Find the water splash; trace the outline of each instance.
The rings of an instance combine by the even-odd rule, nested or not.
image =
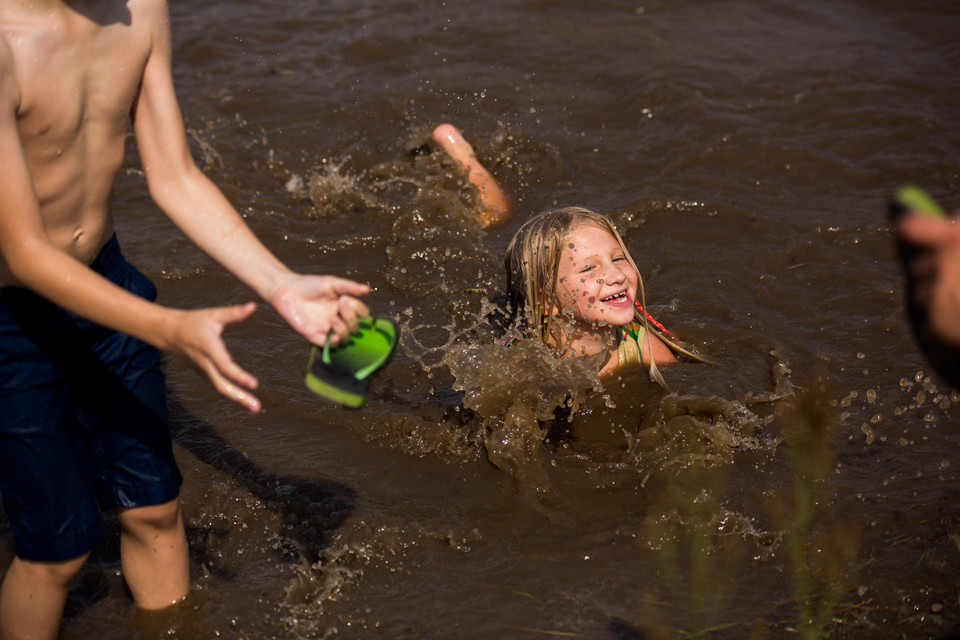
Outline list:
[[[474,412],[483,425],[484,443],[488,457],[493,464],[516,477],[522,487],[540,493],[547,492],[551,486],[545,469],[543,445],[548,433],[549,423],[562,413],[574,414],[587,399],[602,388],[595,369],[585,360],[572,358],[558,359],[545,347],[536,341],[525,341],[508,348],[493,344],[458,344],[448,350],[442,361],[456,378],[454,388],[463,392],[463,405]]]

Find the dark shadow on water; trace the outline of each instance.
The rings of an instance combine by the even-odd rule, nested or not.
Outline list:
[[[337,481],[275,474],[262,469],[226,441],[212,426],[186,411],[176,398],[170,397],[168,403],[170,414],[170,425],[175,443],[206,464],[231,476],[248,491],[278,513],[286,526],[281,530],[282,554],[291,558],[302,557],[310,563],[316,562],[329,541],[330,534],[342,525],[355,509],[355,491]]]
[[[616,640],[648,640],[647,634],[637,628],[630,622],[622,618],[617,617],[610,620],[608,627]]]

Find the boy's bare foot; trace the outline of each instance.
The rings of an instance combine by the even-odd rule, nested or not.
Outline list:
[[[478,190],[480,202],[480,217],[486,227],[506,220],[509,212],[509,204],[506,197],[493,177],[477,159],[473,148],[464,138],[458,129],[452,125],[444,123],[435,128],[432,134],[433,139],[455,162],[464,178]]]

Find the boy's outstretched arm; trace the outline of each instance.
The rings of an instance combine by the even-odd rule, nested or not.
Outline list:
[[[144,71],[140,92],[131,112],[134,131],[151,195],[158,205],[185,234],[204,251],[273,306],[289,324],[313,343],[322,345],[333,331],[333,341],[344,339],[357,329],[358,318],[368,315],[368,308],[357,298],[369,292],[368,285],[337,277],[324,275],[302,275],[291,272],[259,241],[218,188],[198,169],[190,153],[179,107],[175,95],[170,68],[171,50],[169,20],[165,2],[154,3],[151,22],[154,26],[153,47]]]

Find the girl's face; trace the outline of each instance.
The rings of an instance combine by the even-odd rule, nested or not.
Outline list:
[[[558,297],[563,309],[572,311],[576,320],[594,326],[610,325],[617,326],[628,324],[634,317],[634,304],[638,282],[638,275],[627,259],[620,245],[612,234],[603,228],[581,223],[572,227],[561,253],[558,271]]]

